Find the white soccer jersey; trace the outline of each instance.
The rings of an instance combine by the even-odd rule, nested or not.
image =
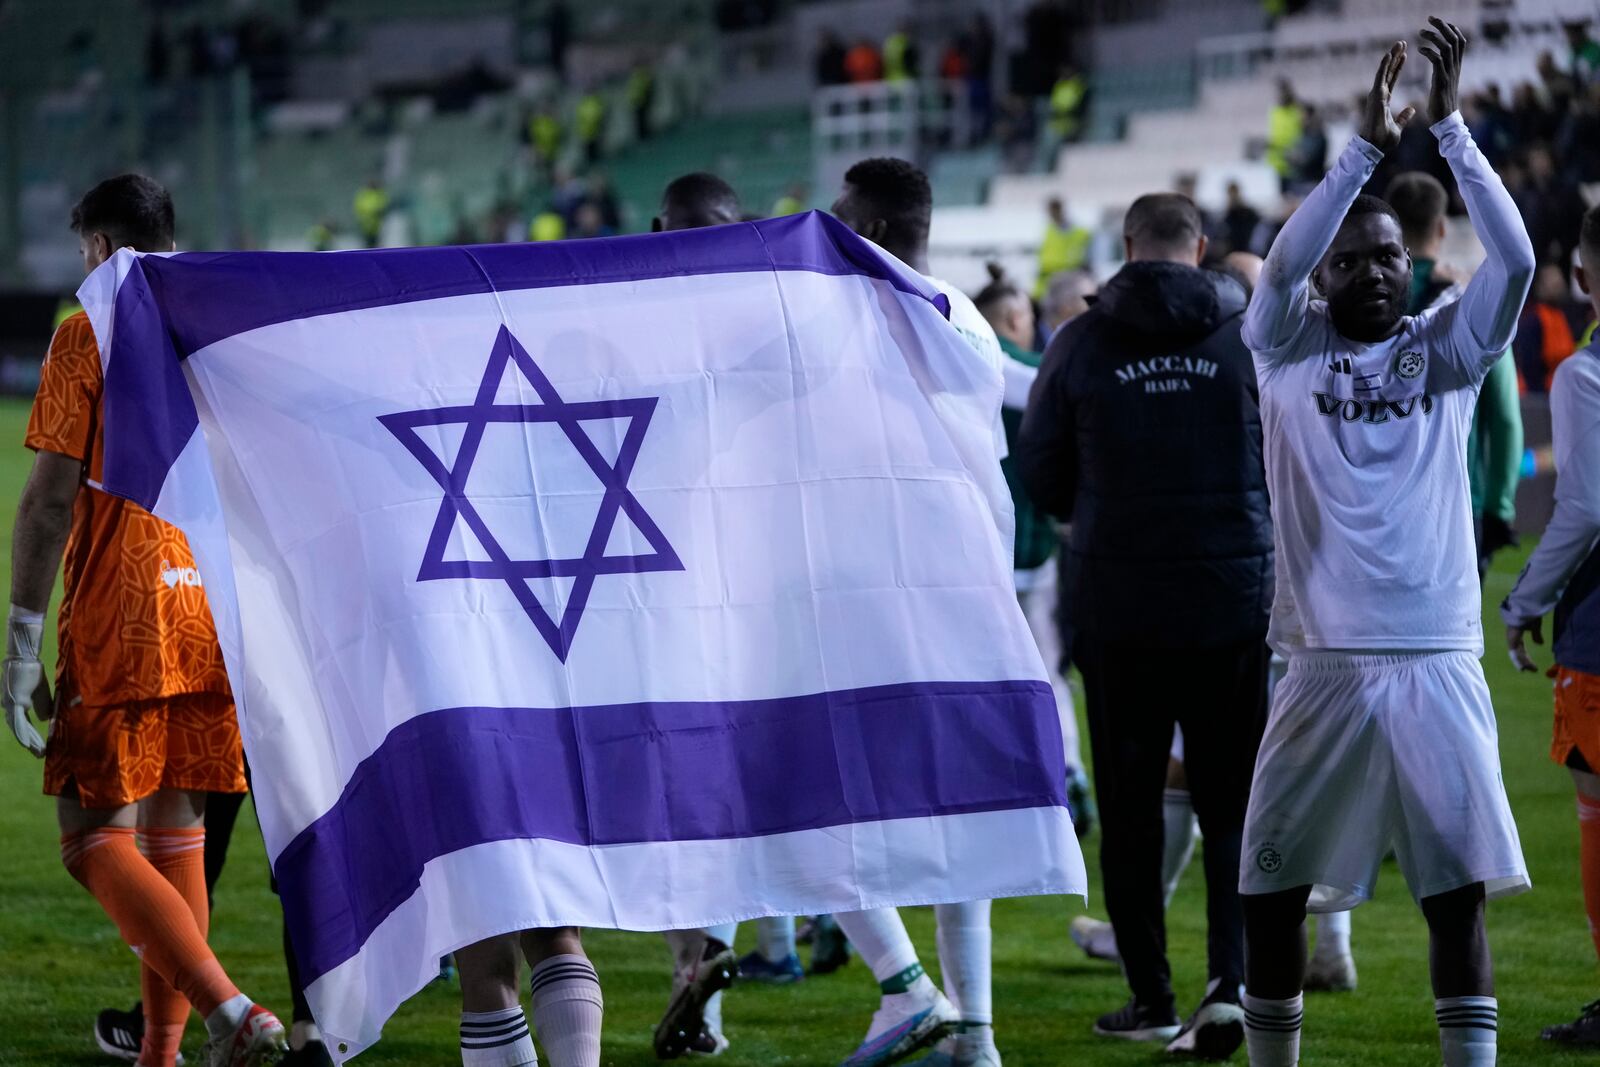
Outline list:
[[[1000,375],[1004,384],[1003,406],[1024,407],[1034,375],[1021,378],[1011,367],[1023,367],[1020,363],[1005,356],[993,327],[961,290],[934,276],[923,274],[924,278],[950,300],[949,322],[980,357]],[[1009,454],[1000,412],[997,407],[994,426],[997,457],[1003,459]]]
[[[1326,250],[1382,153],[1357,137],[1326,178],[1292,217],[1273,246],[1245,319],[1244,338],[1255,354],[1276,545],[1276,594],[1268,637],[1275,650],[1482,650],[1481,610],[1466,461],[1466,443],[1482,378],[1509,343],[1533,270],[1533,252],[1511,198],[1475,146],[1458,113],[1432,127],[1469,206],[1475,228],[1490,254],[1458,301],[1404,320],[1395,336],[1375,344],[1352,343],[1334,329],[1325,304],[1308,298],[1307,278]]]

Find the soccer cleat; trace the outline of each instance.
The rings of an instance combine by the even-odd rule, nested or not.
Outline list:
[[[721,1031],[706,1025],[685,1050],[687,1055],[694,1056],[719,1056],[730,1046],[729,1040]]]
[[[959,1015],[942,993],[928,983],[931,994],[906,993],[884,995],[879,1009],[875,1012],[866,1039],[843,1063],[841,1067],[879,1067],[899,1061],[919,1050],[938,1043],[959,1021]]]
[[[1001,1067],[1002,1061],[993,1040],[993,1031],[991,1027],[982,1027],[977,1029],[951,1035],[942,1040],[928,1056],[918,1062],[917,1067]]]
[[[1085,916],[1080,916],[1072,920],[1069,930],[1071,939],[1092,959],[1098,959],[1120,964],[1121,960],[1113,928],[1110,923]]]
[[[740,959],[738,963],[738,979],[742,982],[748,981],[764,984],[781,985],[794,983],[804,979],[805,971],[797,955],[792,953],[777,962],[770,961],[758,951],[753,951]]]
[[[1183,1026],[1177,1037],[1167,1045],[1166,1051],[1173,1054],[1186,1055],[1208,1060],[1222,1060],[1232,1055],[1244,1041],[1244,1015],[1241,1005],[1222,999],[1205,1001]]]
[[[1141,1005],[1136,999],[1130,999],[1123,1008],[1101,1016],[1092,1029],[1097,1035],[1135,1041],[1154,1041],[1169,1042],[1176,1038],[1182,1028],[1174,1009],[1170,1006],[1160,1010]]]
[[[440,958],[439,965],[439,972],[436,980],[447,983],[455,981],[458,976],[458,971],[453,954],[448,954]]]
[[[737,956],[729,946],[714,938],[707,938],[701,958],[688,973],[680,973],[674,976],[674,992],[666,1012],[654,1031],[653,1046],[656,1056],[661,1059],[675,1059],[689,1051],[705,1028],[705,1006],[712,996],[731,985],[738,970]]]
[[[98,1014],[94,1027],[94,1039],[103,1053],[125,1062],[136,1062],[140,1053],[145,1023],[142,1011],[142,1002],[136,1002],[131,1010],[105,1009]]]
[[[1092,833],[1097,822],[1097,812],[1088,778],[1082,770],[1075,768],[1070,768],[1067,775],[1067,798],[1069,811],[1073,817],[1075,835],[1081,839]]]
[[[833,973],[849,963],[851,956],[850,944],[842,929],[831,915],[818,916],[812,926],[811,974],[822,975]]]
[[[1308,963],[1303,987],[1307,991],[1351,991],[1357,989],[1357,973],[1352,954],[1345,953],[1331,958],[1319,957],[1314,954]]]
[[[208,1041],[202,1048],[203,1067],[269,1067],[280,1064],[287,1051],[286,1034],[281,1022],[269,1011],[260,1005],[252,1004],[243,1021],[228,1037]]]
[[[1600,999],[1586,1005],[1574,1021],[1547,1027],[1541,1032],[1541,1039],[1575,1047],[1600,1048]]]

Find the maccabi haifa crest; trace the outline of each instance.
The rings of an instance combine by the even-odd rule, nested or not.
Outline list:
[[[444,493],[417,580],[490,580],[504,582],[554,654],[565,663],[595,579],[600,575],[684,570],[683,564],[659,528],[627,486],[659,397],[566,403],[519,342],[503,325],[498,333],[473,404],[400,412],[378,417],[381,422],[438,483]],[[467,497],[466,486],[485,431],[490,423],[552,423],[558,426],[603,486],[604,493],[582,556],[561,558],[511,559]],[[462,424],[465,430],[453,466],[449,466],[417,433],[417,427]],[[628,422],[615,462],[607,461],[590,437],[583,423],[623,418]],[[459,516],[490,557],[489,561],[445,560],[445,549]],[[605,550],[619,514],[628,516],[651,550],[642,554],[610,555]],[[496,404],[495,397],[509,366],[514,364],[542,401],[535,405]],[[569,599],[558,620],[552,617],[535,595],[532,582],[552,578],[574,578]],[[536,514],[535,501],[529,498],[529,510]]]

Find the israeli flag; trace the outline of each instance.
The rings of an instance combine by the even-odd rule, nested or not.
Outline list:
[[[389,1014],[435,975],[441,954],[501,932],[565,925],[651,930],[745,919],[1017,895],[1085,892],[1085,873],[1068,814],[1057,706],[1011,585],[1010,503],[995,454],[1002,379],[947,324],[948,302],[918,275],[822,214],[696,231],[583,242],[328,253],[117,254],[80,289],[104,358],[104,486],[182,528],[200,565],[236,696],[264,834],[315,1016],[342,1061],[376,1041]]]

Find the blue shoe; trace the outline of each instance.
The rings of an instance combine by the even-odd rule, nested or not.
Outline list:
[[[884,1004],[875,1014],[867,1039],[840,1067],[879,1067],[896,1062],[937,1043],[955,1027],[959,1020],[959,1015],[943,995],[935,989],[931,1002],[923,1001],[927,1006],[908,1015],[902,1014],[901,999],[915,994],[900,994],[884,998]]]
[[[805,971],[797,955],[793,953],[776,962],[770,961],[758,951],[753,951],[739,960],[738,980],[777,985],[790,984],[803,980]]]

